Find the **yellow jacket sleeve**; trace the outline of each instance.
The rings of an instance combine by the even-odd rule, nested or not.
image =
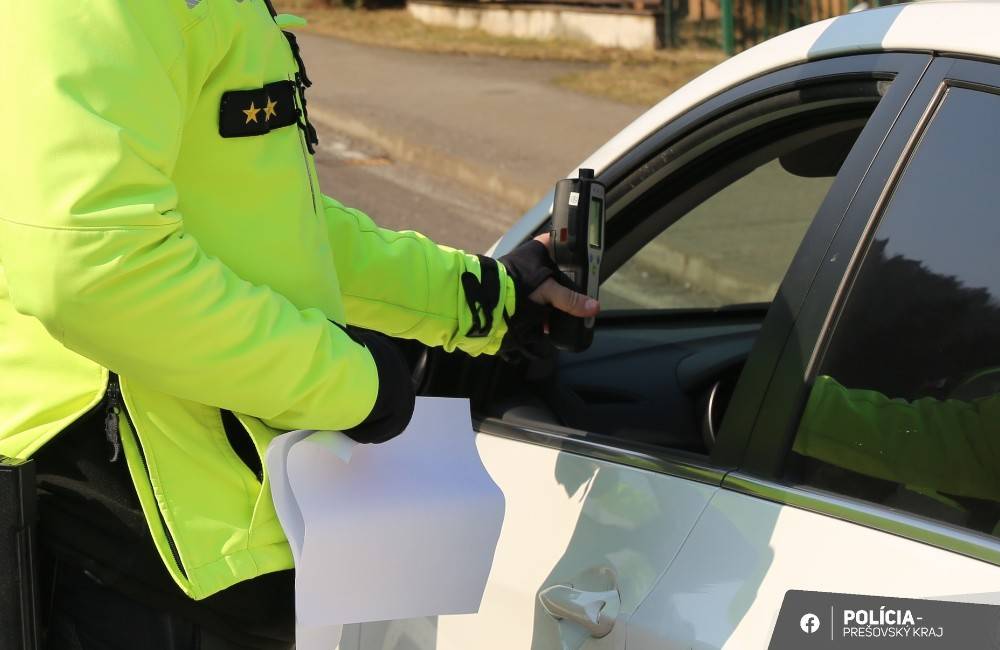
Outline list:
[[[440,346],[449,351],[459,349],[472,355],[496,353],[507,329],[503,312],[513,316],[515,308],[514,284],[500,264],[500,297],[492,319],[493,326],[488,336],[472,337],[467,335],[472,325],[472,314],[467,303],[460,278],[465,271],[481,277],[480,264],[477,256],[436,244],[421,234],[410,231],[396,232],[380,228],[366,215],[358,210],[346,207],[331,197],[323,197],[327,225],[348,321],[352,324],[397,337],[415,339],[432,346]]]

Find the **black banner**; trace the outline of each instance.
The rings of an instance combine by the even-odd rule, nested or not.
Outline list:
[[[1000,606],[928,600],[802,591],[786,592],[768,650],[859,650],[872,648],[883,649],[1000,650]]]

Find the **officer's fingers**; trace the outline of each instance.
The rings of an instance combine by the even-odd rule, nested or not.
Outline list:
[[[596,316],[600,309],[598,301],[576,292],[556,282],[553,278],[548,278],[528,297],[533,301],[542,304],[548,304],[559,310],[578,317],[589,317]]]
[[[553,256],[553,253],[551,241],[551,237],[549,232],[546,232],[535,237],[534,240],[540,242],[545,246],[548,251],[550,256]]]

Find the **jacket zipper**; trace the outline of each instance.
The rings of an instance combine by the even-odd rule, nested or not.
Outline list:
[[[309,164],[306,140],[304,132],[302,128],[296,128],[299,133],[300,146],[309,187],[314,213],[318,213],[318,208],[312,174]],[[301,104],[301,99],[296,91],[295,96],[295,101]],[[297,107],[301,117],[301,106]],[[294,82],[293,78],[289,78],[289,80]]]
[[[296,108],[299,115],[298,124],[300,135],[300,144],[314,211],[314,214],[318,214],[319,208],[316,197],[316,192],[308,159],[308,154],[313,150],[308,140],[311,136],[315,143],[315,130],[309,122],[305,107],[305,88],[312,84],[306,75],[304,65],[299,54],[297,42],[291,33],[281,30],[283,35],[287,40],[298,70],[294,76],[290,75],[286,78],[293,83],[296,89],[295,100],[297,104]],[[271,0],[263,0],[266,7],[273,21],[277,23],[277,13]]]
[[[112,448],[111,462],[116,462],[120,459],[122,446],[118,415],[123,414],[131,429],[135,434],[136,444],[142,464],[145,476],[149,478],[151,490],[152,486],[147,460],[135,426],[127,410],[124,406],[118,374],[108,372],[109,376],[106,394],[107,408],[105,420],[105,434]],[[175,541],[157,503],[156,510],[176,567],[184,577],[188,577],[180,558]]]
[[[106,404],[105,425],[105,434],[111,450],[108,462],[117,463],[121,457],[122,445],[118,419],[122,406],[122,400],[118,378],[116,374],[110,372],[105,397]]]

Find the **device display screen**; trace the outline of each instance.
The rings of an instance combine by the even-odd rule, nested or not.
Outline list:
[[[603,200],[599,198],[591,198],[589,209],[588,232],[588,242],[590,247],[595,248],[601,248],[602,244],[602,214]]]

